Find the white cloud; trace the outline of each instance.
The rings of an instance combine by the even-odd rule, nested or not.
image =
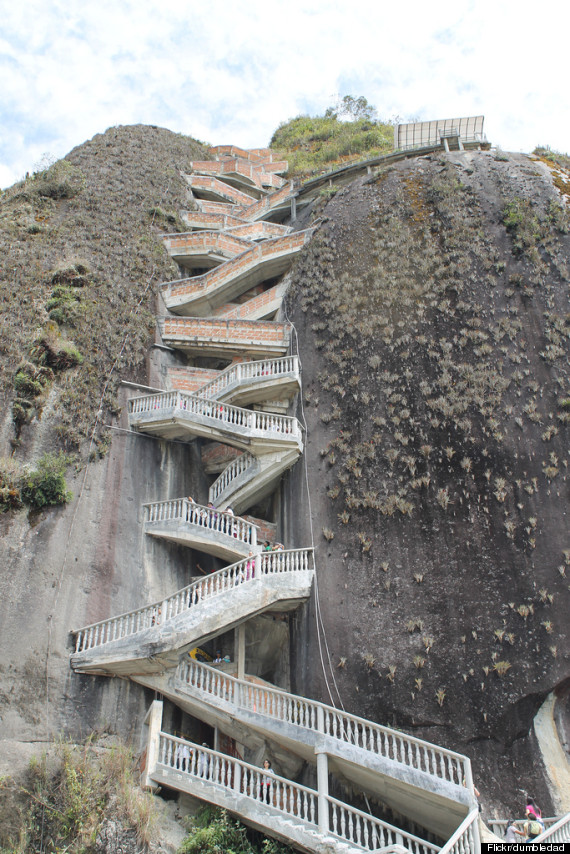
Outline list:
[[[542,142],[566,151],[570,146],[570,113],[563,60],[569,12],[565,9],[557,15],[526,15],[518,2],[503,0],[492,6],[461,0],[444,0],[436,5],[410,0],[405,4],[361,0],[356,7],[336,0],[255,0],[231,5],[225,0],[183,0],[168,7],[155,0],[102,0],[96,5],[70,0],[47,4],[33,0],[5,8],[0,43],[0,121],[4,130],[0,144],[0,179],[4,186],[30,170],[46,149],[59,157],[84,140],[114,124],[149,123],[167,127],[212,142],[232,142],[244,146],[265,145],[279,122],[305,111],[322,112],[337,94],[365,95],[386,119],[394,115],[428,118],[485,113],[488,137],[508,149],[527,150]]]

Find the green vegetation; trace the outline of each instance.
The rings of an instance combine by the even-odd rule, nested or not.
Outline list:
[[[537,259],[536,247],[544,235],[544,228],[535,211],[534,212],[531,200],[515,197],[507,203],[503,211],[503,222],[513,239],[513,251],[517,254],[527,253],[533,261]]]
[[[532,153],[540,158],[563,167],[570,168],[570,155],[556,151],[551,150],[548,146],[537,146]]]
[[[145,794],[137,787],[134,758],[131,750],[120,744],[110,749],[100,749],[90,740],[80,747],[65,743],[58,745],[54,755],[31,760],[24,782],[20,783],[6,776],[0,782],[0,854],[27,854],[34,851],[42,851],[51,854],[64,851],[70,854],[90,854],[96,850],[96,838],[106,819],[111,818],[120,823],[126,841],[134,848],[137,842],[144,844],[150,840],[154,830],[155,810],[152,796]]]
[[[388,123],[377,121],[375,109],[362,97],[356,99],[346,95],[336,106],[328,109],[323,116],[299,116],[281,124],[271,138],[270,146],[282,153],[283,158],[289,161],[289,175],[307,177],[353,161],[375,157],[393,151],[393,127]]]
[[[32,470],[25,470],[20,483],[20,499],[34,509],[40,509],[46,506],[60,505],[68,502],[72,497],[72,493],[66,490],[65,471],[70,461],[67,455],[62,453],[58,454],[48,453],[39,460],[36,468]]]
[[[570,155],[555,151],[547,147],[538,147],[532,152],[552,170],[553,183],[563,196],[570,197]]]
[[[265,838],[260,834],[250,830],[236,820],[229,816],[227,812],[209,806],[204,808],[190,824],[190,831],[179,850],[177,854],[287,854],[294,850],[274,840]]]

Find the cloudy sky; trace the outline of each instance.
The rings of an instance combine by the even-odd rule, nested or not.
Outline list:
[[[567,153],[570,149],[570,87],[568,83],[567,43],[570,37],[570,3],[560,0],[545,7],[507,0],[493,2],[394,0],[343,0],[176,0],[170,4],[153,0],[46,0],[3,1],[0,33],[0,186],[7,186],[37,168],[44,154],[60,158],[75,146],[113,125],[152,123],[214,144],[231,143],[246,147],[266,146],[278,123],[303,113],[320,114],[341,95],[365,96],[382,118],[429,119],[484,114],[487,137],[507,150],[528,151],[542,143]]]

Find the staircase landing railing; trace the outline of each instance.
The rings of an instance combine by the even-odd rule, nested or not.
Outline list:
[[[200,396],[215,399],[224,393],[227,389],[245,382],[259,380],[269,383],[273,380],[288,375],[299,378],[299,361],[297,356],[288,356],[283,358],[259,360],[239,363],[228,367],[212,380],[201,387],[199,391]]]
[[[227,466],[209,488],[209,500],[213,503],[221,502],[222,495],[231,485],[235,485],[237,479],[246,473],[248,474],[248,479],[256,475],[260,468],[259,460],[248,452],[244,452]]]
[[[144,511],[144,522],[149,524],[170,521],[177,521],[184,522],[204,528],[221,535],[229,536],[251,546],[252,550],[257,550],[257,526],[233,514],[200,505],[186,498],[168,501],[156,502],[143,505]]]
[[[264,685],[257,685],[245,680],[236,678],[212,667],[193,660],[180,663],[176,672],[177,679],[184,685],[245,710],[322,734],[370,752],[374,755],[384,757],[463,788],[463,783],[471,778],[470,760],[465,756],[395,730],[342,711],[331,706]]]
[[[309,827],[315,833],[322,831],[321,844],[329,835],[365,851],[374,851],[389,845],[403,845],[413,854],[437,854],[439,847],[329,796],[323,799],[327,815],[319,816],[319,792],[234,758],[161,732],[159,742],[156,769],[149,769],[149,778],[157,776],[157,770],[162,772],[160,779],[166,781],[169,772],[186,775],[218,788],[247,798],[263,807],[268,807]],[[257,816],[258,822],[264,820],[261,810]],[[173,773],[172,786],[177,786]]]
[[[555,822],[552,826],[548,827],[545,831],[533,840],[533,842],[538,843],[548,842],[549,843],[566,843],[570,842],[570,812],[568,812]]]
[[[128,417],[144,414],[153,414],[160,421],[164,412],[172,409],[182,418],[192,421],[192,416],[197,416],[210,422],[215,427],[225,432],[233,427],[245,430],[253,437],[272,439],[288,438],[301,440],[301,426],[295,417],[250,410],[228,404],[215,402],[207,398],[178,391],[174,391],[131,398],[128,402]]]
[[[452,835],[445,845],[440,850],[440,854],[477,854],[480,850],[479,830],[478,826],[479,812],[478,808],[472,810]]]
[[[285,573],[303,572],[312,569],[312,560],[313,550],[309,548],[275,552],[259,553],[252,558],[246,558],[207,576],[178,591],[171,596],[142,608],[96,623],[73,632],[76,637],[75,652],[80,653],[136,634],[154,627],[158,628],[164,623],[203,601],[235,589],[236,586],[249,583],[264,576],[269,576]]]

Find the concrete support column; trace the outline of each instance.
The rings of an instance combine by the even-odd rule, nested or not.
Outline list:
[[[318,828],[320,833],[328,834],[329,830],[329,808],[327,799],[328,795],[328,756],[324,751],[316,746],[315,751],[317,758],[317,780],[318,802]]]
[[[291,221],[293,222],[295,221],[297,217],[296,208],[296,198],[292,196],[291,201]]]
[[[215,751],[219,751],[220,747],[219,746],[219,730],[217,726],[215,726],[214,729],[214,739],[213,748]]]
[[[163,705],[162,701],[155,700],[151,705],[144,722],[141,737],[141,751],[144,757],[144,763],[141,772],[140,784],[143,789],[157,790],[157,784],[152,781],[151,776],[154,771],[159,760],[160,742],[160,734],[162,727]]]
[[[234,631],[234,647],[235,651],[234,656],[237,667],[237,679],[245,679],[245,623],[241,623]]]

